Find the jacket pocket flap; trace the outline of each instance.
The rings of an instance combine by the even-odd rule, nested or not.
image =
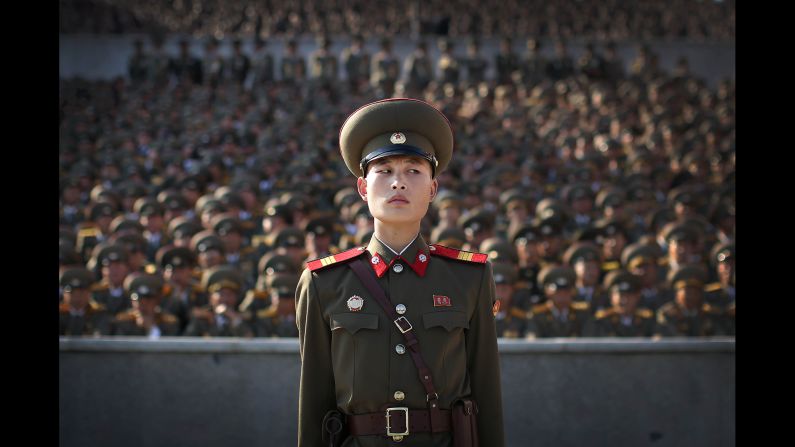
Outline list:
[[[423,322],[426,329],[437,326],[444,327],[448,332],[458,327],[468,329],[468,321],[464,312],[454,311],[442,311],[438,312],[434,312],[423,314]]]
[[[333,314],[331,317],[331,331],[335,330],[342,327],[352,334],[354,334],[361,329],[378,329],[379,320],[377,315],[373,314],[345,313]]]

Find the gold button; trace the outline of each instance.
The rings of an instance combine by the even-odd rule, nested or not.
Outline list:
[[[400,401],[404,400],[405,396],[404,392],[400,391],[396,391],[394,394],[394,397],[396,401]]]

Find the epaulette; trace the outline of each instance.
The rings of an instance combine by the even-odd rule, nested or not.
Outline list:
[[[326,267],[343,261],[347,261],[355,258],[365,253],[367,251],[362,247],[356,247],[341,253],[324,257],[307,262],[307,268],[311,271],[316,271]]]
[[[159,315],[159,321],[163,323],[170,324],[175,324],[179,322],[179,321],[176,316],[173,315],[169,313],[162,313],[160,314]]]
[[[117,313],[115,317],[115,320],[120,321],[130,321],[135,319],[136,318],[135,314],[133,310],[128,310]]]
[[[430,254],[436,255],[452,259],[477,263],[485,263],[488,259],[488,254],[469,252],[451,248],[442,245],[434,244],[429,246]]]
[[[533,306],[531,312],[535,315],[539,315],[541,314],[550,312],[550,308],[545,304],[538,304]]]
[[[510,309],[510,312],[509,312],[512,317],[519,318],[526,318],[527,316],[527,312],[517,307],[512,306]]]
[[[607,318],[615,314],[615,309],[611,308],[607,309],[601,309],[596,312],[594,316],[595,319],[602,319]]]
[[[92,300],[90,300],[88,306],[89,309],[93,312],[101,312],[106,310],[106,306],[102,304]]]
[[[582,301],[580,302],[572,302],[571,307],[572,309],[580,311],[585,311],[590,309],[590,305],[588,302]]]
[[[601,267],[603,271],[610,271],[615,270],[620,268],[621,266],[620,262],[616,261],[611,261],[607,262],[603,262]]]
[[[641,309],[637,309],[636,311],[636,315],[644,319],[649,319],[654,318],[654,312],[649,309],[643,308]]]
[[[258,319],[263,319],[273,317],[276,313],[276,308],[274,307],[270,307],[262,309],[261,309],[256,312],[256,315]]]
[[[96,236],[100,234],[99,228],[95,226],[88,226],[90,227],[85,227],[80,229],[78,232],[78,238],[82,238]]]
[[[251,237],[251,245],[252,247],[256,247],[260,245],[270,245],[268,236],[266,235],[255,235]]]
[[[92,293],[96,292],[105,291],[109,289],[109,285],[108,284],[103,282],[98,282],[100,283],[96,283],[91,286],[91,291]]]
[[[722,289],[722,285],[718,282],[713,282],[715,283],[711,283],[704,286],[704,291],[707,292],[713,292],[718,291]]]

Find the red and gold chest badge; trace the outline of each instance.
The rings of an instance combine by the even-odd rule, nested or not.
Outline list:
[[[347,304],[350,311],[355,312],[357,312],[361,310],[363,306],[364,300],[360,297],[356,295],[353,295],[347,300]]]
[[[450,307],[452,306],[450,298],[448,296],[438,295],[433,295],[433,303],[434,307]]]
[[[501,301],[498,300],[494,302],[493,309],[492,309],[494,317],[496,317],[496,316],[499,312],[501,304]]]

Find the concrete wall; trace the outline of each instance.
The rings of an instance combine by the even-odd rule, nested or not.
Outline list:
[[[64,78],[79,76],[89,79],[108,79],[118,76],[126,76],[128,60],[133,51],[133,40],[141,37],[146,43],[145,48],[150,49],[149,37],[141,35],[99,35],[69,34],[59,36],[59,75]],[[735,42],[649,41],[652,49],[659,54],[660,66],[666,70],[672,70],[680,56],[687,56],[692,72],[704,78],[713,87],[718,80],[725,78],[735,79]],[[487,77],[494,76],[494,56],[498,47],[498,39],[488,38],[482,41],[481,52],[491,65],[486,73]],[[404,61],[416,45],[411,38],[398,36],[394,40],[394,53]],[[636,55],[638,42],[617,42],[617,51],[624,61],[627,69]],[[310,53],[317,48],[313,37],[302,37],[297,39],[299,52],[305,56],[308,64]],[[268,45],[278,67],[282,58],[283,38],[273,38]],[[582,53],[585,43],[580,39],[572,39],[568,44],[569,53],[576,61]],[[168,54],[177,55],[180,36],[171,36],[163,43]],[[339,55],[350,42],[349,37],[332,39],[331,51]],[[199,58],[204,54],[202,40],[188,38],[192,53]],[[435,38],[430,37],[425,39],[428,44],[428,51],[433,61],[438,60],[439,52]],[[462,56],[466,53],[466,39],[457,39],[455,54]],[[554,53],[554,46],[551,41],[545,40],[541,52],[551,57]],[[516,38],[513,49],[520,55],[525,51],[525,40]],[[365,44],[372,55],[379,50],[378,39],[372,39]],[[227,56],[231,54],[231,45],[227,39],[219,48],[219,52]],[[244,52],[251,54],[253,45],[250,39],[243,43]],[[343,65],[339,63],[339,76],[344,77]],[[597,44],[597,49],[603,52],[603,45]]]
[[[295,446],[299,361],[297,340],[258,340],[173,338],[155,341],[119,337],[104,339],[60,339],[60,446],[226,446]],[[500,341],[505,428],[509,446],[537,445],[542,446],[735,446],[735,341],[731,339],[669,339],[656,341],[627,339],[565,339],[529,342]]]

